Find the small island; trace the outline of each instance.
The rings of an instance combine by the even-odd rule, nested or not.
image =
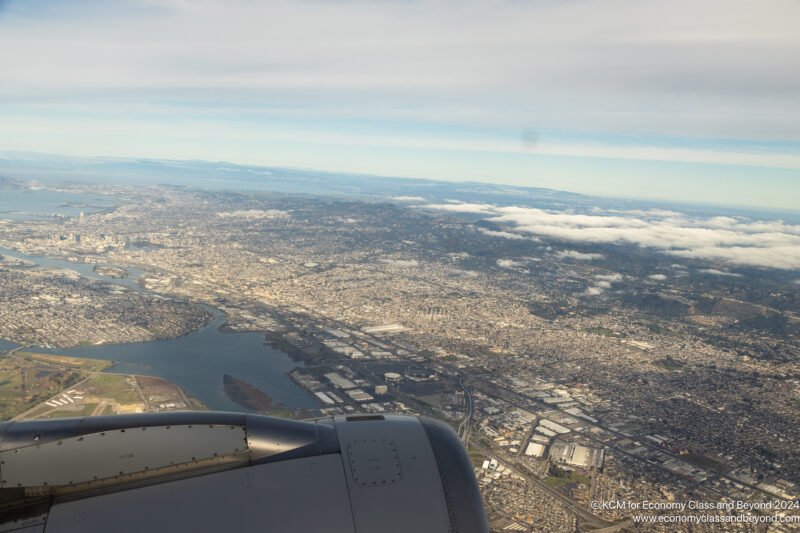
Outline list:
[[[223,375],[223,383],[225,392],[230,400],[246,408],[259,412],[268,412],[272,406],[272,398],[267,394],[253,385],[247,382],[227,374]],[[281,403],[278,407],[284,407]]]
[[[94,265],[93,271],[103,276],[108,277],[115,279],[124,279],[130,275],[128,271],[120,267],[110,266]]]

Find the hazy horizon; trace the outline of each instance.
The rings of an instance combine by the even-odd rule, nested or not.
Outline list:
[[[199,164],[211,166],[218,165],[229,165],[246,169],[260,168],[265,169],[278,169],[311,173],[317,173],[321,175],[338,176],[344,175],[379,180],[411,180],[421,182],[435,182],[445,184],[464,184],[487,185],[497,187],[511,186],[526,189],[541,189],[556,192],[582,195],[587,197],[606,200],[637,201],[649,204],[690,208],[730,209],[755,214],[774,216],[787,215],[800,215],[800,207],[793,203],[786,207],[775,207],[753,204],[739,204],[687,199],[665,199],[661,196],[643,196],[627,195],[623,193],[613,194],[594,193],[576,189],[559,188],[557,184],[553,186],[541,186],[534,184],[499,183],[486,180],[454,179],[434,178],[417,176],[387,175],[359,172],[351,172],[309,167],[247,164],[234,161],[194,159],[179,159],[157,158],[143,156],[135,157],[93,155],[85,156],[74,156],[62,154],[28,151],[8,151],[0,149],[0,161],[14,161],[15,157],[54,158],[81,160],[129,162],[145,162]],[[4,177],[20,178],[12,173]],[[35,179],[25,175],[24,179]],[[81,173],[71,168],[70,172],[76,172]]]
[[[326,2],[100,1],[71,3],[8,1],[0,3],[0,66],[5,76],[0,92],[0,149],[95,156],[220,160],[243,164],[550,188],[600,196],[795,209],[800,196],[800,40],[792,22],[800,15],[800,3],[780,0],[767,3],[703,1],[665,5],[654,1],[546,2],[490,1]]]

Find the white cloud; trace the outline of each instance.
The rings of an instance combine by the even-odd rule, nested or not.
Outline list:
[[[416,207],[420,207],[442,211],[461,213],[490,214],[495,212],[495,206],[488,204],[462,203],[447,203],[445,204],[429,204]]]
[[[595,296],[603,293],[604,291],[612,288],[613,284],[621,282],[624,278],[621,274],[617,273],[611,274],[598,274],[594,276],[595,280],[594,285],[587,289],[584,294],[590,296]]]
[[[395,196],[390,199],[400,202],[424,202],[425,198],[424,197],[416,196]]]
[[[650,279],[656,281],[663,281],[667,279],[667,276],[663,274],[654,274],[646,276]]]
[[[513,269],[526,269],[531,266],[532,263],[537,263],[541,261],[541,258],[535,257],[519,257],[521,258],[514,259],[502,258],[497,260],[496,264],[502,268]]]
[[[228,212],[220,212],[216,215],[221,218],[239,218],[250,219],[273,218],[283,218],[289,216],[289,212],[275,209],[261,210],[252,209],[250,210],[240,210]]]
[[[712,275],[730,277],[742,277],[742,274],[718,270],[719,269],[714,269],[708,268],[710,269],[703,269],[699,270],[699,272],[708,274]]]
[[[413,268],[419,266],[419,261],[414,259],[407,260],[397,259],[380,259],[379,261],[383,263],[399,267],[406,268]]]
[[[470,257],[470,254],[466,252],[455,252],[453,253],[449,253],[447,254],[451,259],[456,260],[466,259]]]
[[[602,259],[605,257],[603,254],[595,253],[583,253],[578,251],[572,250],[565,250],[557,252],[555,255],[559,258],[562,259],[568,258],[582,261],[589,261],[598,259]]]
[[[478,231],[488,236],[500,237],[513,240],[528,240],[536,242],[540,242],[540,239],[506,231],[497,231],[479,227]]]
[[[470,270],[464,270],[455,268],[451,268],[447,271],[455,276],[470,278],[477,278],[482,275],[478,272]]]
[[[526,266],[526,262],[517,261],[510,259],[499,259],[495,262],[499,267],[509,269],[515,269],[522,268]]]
[[[623,280],[623,275],[616,273],[611,274],[601,274],[595,275],[595,279],[610,282],[619,282]]]
[[[734,265],[786,269],[800,269],[800,225],[792,225],[779,220],[754,220],[741,217],[693,217],[673,211],[654,210],[646,211],[621,211],[605,212],[599,209],[592,210],[590,214],[523,207],[502,207],[485,204],[462,204],[429,205],[428,208],[469,212],[485,215],[487,220],[506,226],[504,233],[541,237],[570,242],[604,244],[632,244],[656,249],[675,256]],[[577,259],[596,259],[577,252],[558,252],[558,258],[571,257]]]
[[[728,264],[759,267],[768,267],[782,269],[800,269],[800,238],[796,238],[797,244],[780,246],[776,245],[770,246],[768,241],[762,246],[702,247],[689,250],[672,250],[667,253],[679,256],[698,259],[707,259],[718,260]]]

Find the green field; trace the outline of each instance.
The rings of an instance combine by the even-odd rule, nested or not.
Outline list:
[[[79,370],[54,366],[30,359],[5,356],[0,359],[0,419],[9,419],[46,400],[61,391],[73,385],[82,379],[83,375]]]
[[[623,335],[619,333],[604,327],[592,327],[587,330],[588,332],[599,335],[608,337],[619,338],[623,336]]]
[[[88,416],[93,413],[98,404],[94,403],[88,403],[90,404],[76,405],[74,409],[64,409],[52,411],[41,418],[54,418],[73,417]]]
[[[476,450],[469,450],[468,455],[470,460],[475,467],[482,467],[483,461],[487,458],[484,453]]]
[[[112,374],[101,374],[93,377],[82,387],[86,389],[87,395],[112,399],[121,404],[140,403],[142,400],[135,386],[131,386],[129,382],[132,378],[126,375]]]
[[[544,480],[545,484],[553,488],[559,488],[570,483],[581,483],[589,486],[591,482],[590,478],[580,475],[572,471],[569,476],[559,477],[550,476]]]
[[[662,359],[655,361],[655,364],[667,370],[674,371],[682,371],[685,365],[683,362],[675,360],[667,359]]]
[[[97,359],[79,358],[59,355],[45,354],[30,352],[17,352],[17,356],[43,363],[68,368],[78,369],[93,372],[99,372],[104,370],[114,364],[110,361]]]

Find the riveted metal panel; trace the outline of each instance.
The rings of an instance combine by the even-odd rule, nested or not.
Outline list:
[[[0,452],[2,466],[0,483],[3,487],[50,486],[67,485],[107,478],[241,452],[247,448],[244,428],[237,426],[182,425],[131,428],[114,430],[75,437]]]
[[[426,432],[416,417],[393,415],[386,415],[384,420],[361,418],[348,420],[344,417],[335,417],[336,428],[342,450],[349,450],[341,455],[346,466],[348,486],[356,529],[360,532],[403,533],[446,533],[450,531],[450,521],[436,462]],[[362,465],[366,462],[371,473],[362,478]]]
[[[194,533],[218,532],[255,533],[355,533],[343,467],[339,453],[259,465],[54,505],[47,522],[45,533],[127,533],[188,531]],[[384,531],[380,528],[358,532]]]
[[[353,440],[347,444],[347,453],[353,479],[357,484],[365,487],[369,486],[384,485],[388,483],[395,483],[401,480],[403,475],[398,452],[394,442],[383,438]]]
[[[192,425],[216,425],[245,426],[245,415],[237,413],[208,411],[166,411],[168,412],[97,416],[85,417],[80,425],[78,433],[82,435],[132,427],[138,427]]]
[[[0,450],[6,450],[28,445],[41,444],[78,435],[78,429],[83,419],[78,417],[49,420],[39,420],[13,421],[6,426],[0,438]]]

